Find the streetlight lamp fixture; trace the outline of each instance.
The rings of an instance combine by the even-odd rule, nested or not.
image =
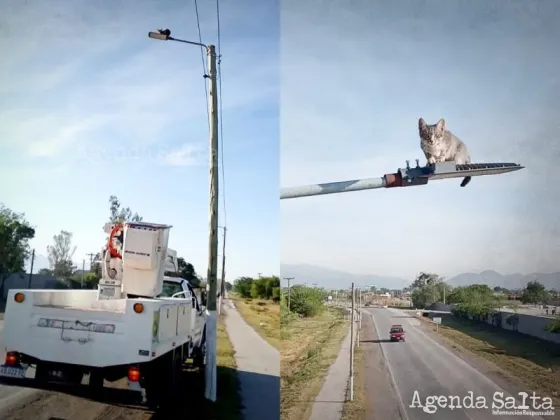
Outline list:
[[[212,45],[207,46],[207,45],[201,43],[189,41],[171,37],[171,31],[168,29],[158,29],[156,33],[152,31],[148,33],[149,38],[166,41],[170,40],[173,41],[189,44],[206,48],[207,50],[214,49],[214,46]],[[214,56],[215,58],[215,51]]]

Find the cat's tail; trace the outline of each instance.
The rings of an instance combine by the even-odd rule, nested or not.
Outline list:
[[[465,187],[471,180],[472,179],[471,176],[468,176],[464,178],[460,186],[463,187]]]

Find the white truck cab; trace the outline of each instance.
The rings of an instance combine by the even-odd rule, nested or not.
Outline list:
[[[4,341],[7,353],[5,362],[0,368],[0,376],[23,379],[29,366],[35,366],[35,380],[47,385],[51,380],[80,384],[85,375],[89,375],[89,386],[95,389],[103,388],[105,380],[111,382],[127,377],[129,389],[140,392],[143,401],[155,408],[178,393],[179,376],[188,358],[201,367],[205,360],[205,311],[187,280],[164,274],[177,271],[176,253],[167,247],[170,226],[150,223],[129,222],[121,224],[107,224],[104,231],[109,234],[107,246],[103,249],[102,276],[97,290],[9,290],[4,320]]]

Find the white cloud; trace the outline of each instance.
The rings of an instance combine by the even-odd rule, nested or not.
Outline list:
[[[4,32],[0,45],[4,55],[11,58],[0,63],[0,125],[1,147],[15,153],[25,152],[31,157],[63,159],[68,151],[81,158],[101,155],[99,150],[144,148],[173,149],[172,143],[162,144],[162,138],[170,138],[169,130],[184,131],[187,135],[206,136],[207,125],[205,89],[199,48],[169,42],[155,41],[147,37],[147,32],[166,22],[172,27],[185,28],[182,16],[192,16],[192,3],[164,8],[156,1],[120,2],[98,10],[90,2],[60,0],[44,5],[25,6],[22,2],[8,1],[5,6],[11,19],[0,22]],[[251,49],[224,35],[222,42],[224,82],[224,112],[231,108],[242,107],[274,94],[277,85],[270,80],[270,69],[274,62],[273,53],[263,51],[257,61]],[[239,29],[238,24],[254,24],[241,11],[238,4],[226,2],[222,6],[222,34]],[[202,41],[211,42],[215,36],[215,9],[201,5],[202,29],[209,37]],[[195,18],[186,33],[174,32],[177,37],[197,40]],[[174,157],[176,162],[187,159],[184,151],[181,159]]]
[[[190,144],[186,143],[177,149],[173,151],[167,153],[160,157],[160,163],[171,166],[192,166],[201,164],[203,161],[203,157],[202,153],[203,149],[197,145]]]

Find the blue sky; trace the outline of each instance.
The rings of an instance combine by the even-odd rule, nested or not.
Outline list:
[[[73,233],[77,249],[74,258],[79,266],[87,253],[99,251],[104,242],[103,226],[109,214],[108,197],[113,194],[147,221],[172,224],[170,245],[206,277],[208,244],[208,126],[200,48],[148,39],[147,32],[159,28],[170,28],[174,37],[198,41],[194,2],[157,1],[151,0],[107,2],[102,9],[96,2],[60,0],[37,2],[0,0],[0,49],[6,59],[0,65],[0,176],[5,180],[0,187],[0,202],[18,212],[24,212],[37,231],[31,245],[44,257],[53,235],[64,229]],[[255,0],[221,0],[221,17],[224,150],[226,181],[227,228],[227,278],[231,281],[241,275],[277,274],[279,265],[278,142],[278,10],[273,5]],[[202,42],[217,43],[216,2],[200,1]]]
[[[516,162],[528,166],[522,172],[474,179],[466,188],[459,188],[460,180],[437,181],[423,187],[351,193],[282,201],[281,206],[282,262],[312,264],[351,272],[412,277],[422,270],[449,276],[462,272],[494,269],[503,273],[560,271],[560,219],[557,214],[560,191],[555,174],[560,157],[560,56],[557,49],[560,44],[560,4],[556,1],[411,1],[356,1],[284,0],[281,6],[281,186],[289,186],[381,176],[406,165],[404,160],[425,159],[419,147],[418,118],[422,117],[431,124],[444,117],[448,128],[467,144],[474,162]]]

